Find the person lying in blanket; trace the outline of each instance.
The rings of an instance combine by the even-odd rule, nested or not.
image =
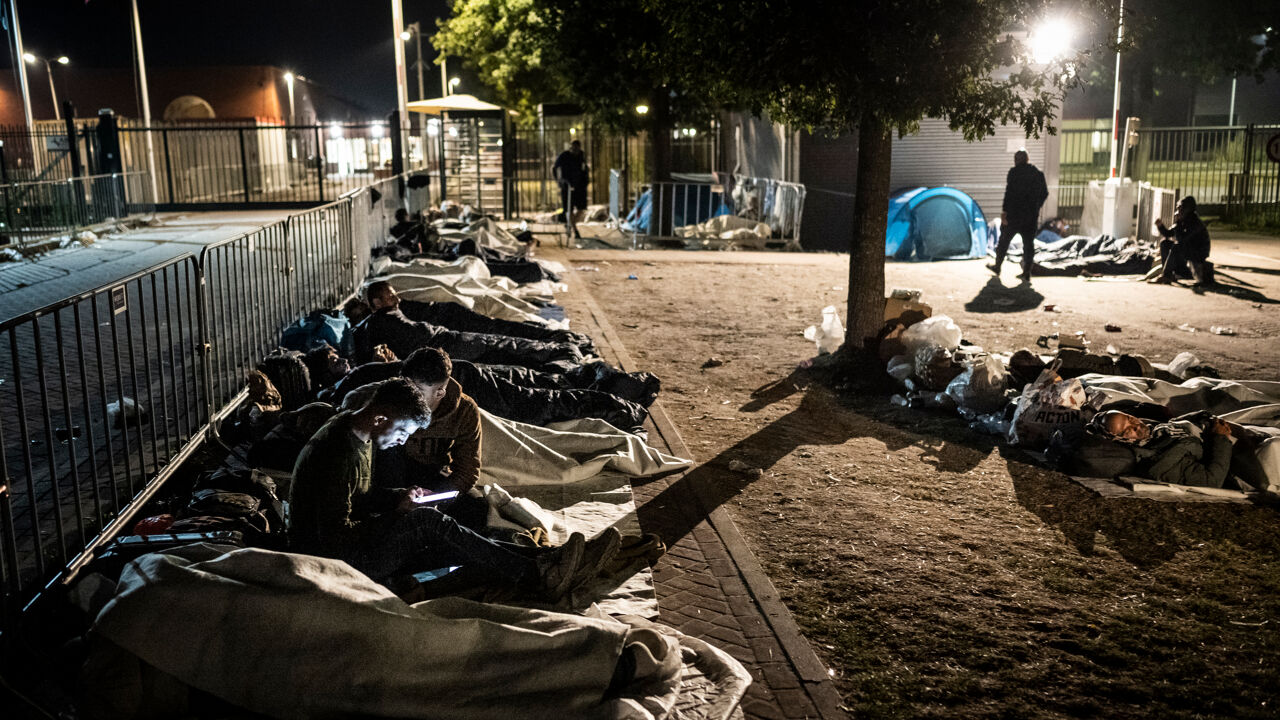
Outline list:
[[[435,324],[410,320],[399,308],[400,298],[388,282],[380,281],[370,284],[365,295],[374,312],[354,329],[356,362],[363,363],[371,361],[374,346],[385,343],[397,357],[405,357],[421,347],[436,347],[445,350],[452,356],[481,363],[508,364],[558,371],[562,371],[582,363],[585,359],[579,345],[571,342],[555,342],[486,333],[455,331]]]
[[[1118,410],[1106,410],[1094,416],[1077,446],[1068,450],[1058,447],[1061,438],[1055,438],[1050,442],[1049,459],[1064,458],[1063,465],[1068,473],[1096,477],[1138,476],[1159,482],[1191,486],[1221,488],[1226,484],[1233,452],[1233,433],[1230,424],[1205,411],[1187,414],[1165,422],[1146,420]]]
[[[497,542],[468,529],[436,507],[421,501],[431,494],[421,487],[391,488],[372,485],[373,449],[385,451],[399,446],[431,422],[431,402],[413,383],[401,378],[380,383],[360,407],[336,413],[307,443],[294,466],[287,531],[291,551],[343,560],[373,579],[403,593],[411,589],[396,582],[403,573],[455,565],[475,585],[494,587],[553,603],[595,577],[616,555],[621,539],[615,529],[588,543],[576,532],[562,546],[550,549]],[[438,408],[444,392],[434,402]]]

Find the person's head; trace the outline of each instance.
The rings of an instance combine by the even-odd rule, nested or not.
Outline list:
[[[445,395],[452,370],[452,363],[447,353],[437,348],[425,347],[412,352],[405,360],[402,369],[403,376],[415,384],[426,396],[430,409],[435,410]]]
[[[353,297],[346,302],[341,310],[352,326],[357,325],[372,313],[372,309],[364,299],[357,297]]]
[[[325,342],[307,352],[304,361],[314,381],[330,384],[347,373],[350,369],[350,363],[339,354],[337,350]]]
[[[356,413],[367,416],[370,430],[370,439],[378,449],[386,449],[401,445],[414,433],[430,424],[431,411],[426,398],[416,385],[403,378],[394,378],[379,384],[367,404]]]
[[[409,214],[407,210],[402,208],[396,210],[394,217],[398,223],[406,222],[409,218]]]
[[[1184,217],[1187,217],[1196,213],[1197,207],[1196,199],[1192,196],[1186,196],[1181,199],[1175,208],[1175,222]]]
[[[1132,415],[1119,411],[1112,410],[1103,413],[1100,424],[1107,433],[1119,439],[1134,441],[1142,441],[1150,437],[1151,431],[1146,422]]]
[[[375,311],[387,308],[397,308],[400,302],[399,296],[388,281],[375,281],[366,288],[366,298],[370,307]]]
[[[582,153],[582,146],[580,140],[573,140],[570,144],[570,150],[576,153]]]
[[[1029,162],[1029,154],[1024,150],[1019,150],[1014,153],[1014,161],[1015,165],[1023,165]]]

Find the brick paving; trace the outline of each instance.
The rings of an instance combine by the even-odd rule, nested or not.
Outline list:
[[[754,679],[739,708],[741,717],[773,720],[846,718],[842,701],[825,668],[801,634],[773,586],[724,510],[705,511],[695,475],[680,473],[662,478],[637,480],[632,484],[642,529],[662,535],[670,550],[653,568],[661,622],[713,644],[741,661]],[[565,279],[571,289],[557,297],[575,323],[573,329],[591,334],[605,359],[626,370],[653,370],[661,377],[661,368],[638,368],[580,277],[571,269]],[[681,457],[697,460],[661,407],[660,399],[651,409],[647,426],[650,443]],[[570,266],[563,251],[548,248],[544,255]]]

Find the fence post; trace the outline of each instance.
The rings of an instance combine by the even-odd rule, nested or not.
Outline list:
[[[75,127],[75,105],[69,100],[62,102],[63,114],[69,147],[69,154],[72,176],[77,178],[83,175],[83,171]]]
[[[168,128],[161,130],[166,168],[166,182],[168,201],[171,203],[175,202],[174,195],[173,167],[170,149]],[[159,201],[153,197],[153,201]]]
[[[316,147],[317,179],[317,201],[323,203],[324,201],[324,181],[325,161],[323,151],[321,132],[321,126],[318,124],[314,126]]]
[[[397,176],[405,173],[404,150],[404,132],[401,125],[401,119],[398,109],[388,114],[388,126],[391,132],[391,146],[392,174]]]
[[[250,191],[248,167],[244,128],[239,128],[238,130],[243,189],[244,200],[246,203],[250,202]]]
[[[98,136],[103,164],[101,168],[102,174],[111,174],[123,172],[118,126],[115,114],[112,109],[106,108],[99,111]]]

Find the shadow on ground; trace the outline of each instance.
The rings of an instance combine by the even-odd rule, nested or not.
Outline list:
[[[1250,503],[1176,502],[1137,497],[1104,497],[1058,473],[1029,464],[1021,452],[1014,448],[1001,447],[1019,504],[1056,529],[1081,553],[1087,555],[1094,553],[1099,533],[1106,535],[1110,545],[1128,561],[1136,566],[1153,567],[1173,559],[1178,552],[1206,541],[1230,541],[1241,547],[1272,553],[1280,552],[1280,516],[1273,507]]]
[[[1020,312],[1038,307],[1044,299],[1043,295],[1034,289],[1030,283],[1023,282],[1017,285],[1006,286],[999,277],[992,277],[973,299],[966,303],[964,307],[968,312],[983,313],[1003,313]]]
[[[657,532],[671,545],[690,532],[712,511],[744,492],[755,481],[748,473],[729,469],[735,460],[765,472],[802,446],[839,446],[855,438],[872,437],[884,443],[886,453],[913,446],[921,449],[920,459],[942,473],[964,474],[974,469],[995,451],[1004,459],[1018,504],[1061,533],[1081,554],[1094,554],[1099,532],[1106,535],[1111,546],[1134,566],[1154,567],[1171,559],[1180,551],[1207,540],[1228,540],[1240,546],[1280,554],[1280,514],[1272,507],[1248,504],[1173,502],[1124,497],[1103,497],[1057,472],[1037,465],[1021,451],[1003,444],[1001,438],[972,431],[957,417],[937,411],[921,411],[889,405],[882,395],[860,393],[837,395],[801,370],[758,388],[739,410],[754,413],[797,393],[804,393],[797,407],[688,471],[638,510],[646,530]]]

